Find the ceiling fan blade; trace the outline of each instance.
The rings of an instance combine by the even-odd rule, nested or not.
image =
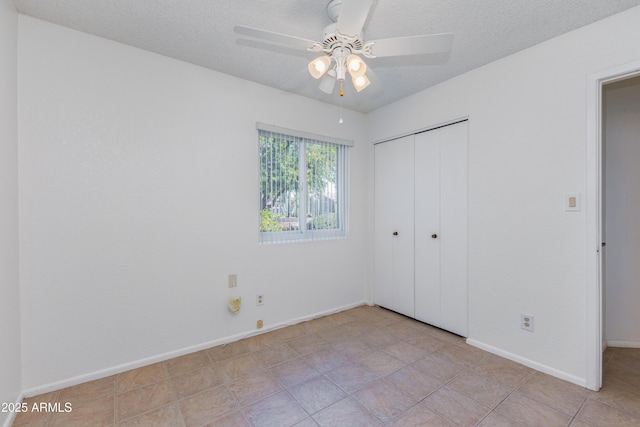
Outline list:
[[[300,90],[304,86],[308,86],[310,81],[314,81],[309,74],[307,67],[305,67],[298,70],[290,77],[283,83],[279,87],[280,89],[291,92],[296,92]]]
[[[373,45],[370,52],[377,57],[432,54],[445,53],[451,50],[453,43],[453,34],[449,33],[436,34],[413,36],[385,39],[371,41]]]
[[[342,4],[339,13],[336,25],[336,29],[343,34],[350,36],[358,36],[361,32],[372,4],[372,0],[342,0]]]
[[[300,49],[306,49],[310,47],[315,43],[314,41],[297,37],[259,29],[243,26],[235,26],[233,31],[239,34],[257,39],[266,42],[280,45]]]

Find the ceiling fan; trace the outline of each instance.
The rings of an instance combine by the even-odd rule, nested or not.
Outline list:
[[[449,33],[422,35],[365,41],[362,30],[372,4],[372,0],[331,0],[327,6],[327,13],[333,22],[324,29],[324,36],[321,42],[306,39],[270,31],[239,25],[233,29],[236,33],[257,39],[263,42],[320,53],[321,55],[311,61],[308,65],[308,72],[316,79],[322,79],[318,88],[329,95],[333,92],[336,81],[340,82],[340,96],[344,96],[343,83],[348,72],[355,88],[359,92],[369,86],[370,81],[366,74],[368,66],[361,57],[370,58],[445,53],[450,51],[453,43],[453,34]]]

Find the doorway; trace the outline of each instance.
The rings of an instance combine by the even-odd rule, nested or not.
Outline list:
[[[602,248],[603,334],[604,349],[602,365],[603,382],[617,381],[618,386],[627,387],[635,391],[639,385],[633,377],[640,359],[640,312],[636,309],[640,301],[640,225],[637,220],[640,215],[640,192],[637,187],[640,177],[640,84],[640,75],[602,85],[602,238],[606,245]]]
[[[587,388],[598,391],[602,385],[603,359],[603,351],[606,347],[606,315],[604,283],[606,274],[603,247],[606,215],[605,202],[605,169],[606,163],[604,147],[605,117],[603,98],[605,86],[640,76],[640,61],[635,62],[597,73],[588,77],[587,106],[587,174],[586,204],[587,236],[587,281],[586,285],[587,299]]]
[[[640,75],[604,85],[603,89],[602,116],[603,123],[602,142],[603,184],[602,188],[603,240],[608,245],[602,250],[603,280],[603,324],[604,340],[607,347],[640,347],[640,313],[637,309],[640,298],[640,262],[640,225],[637,220],[640,216],[640,192],[636,189],[640,179],[640,98]]]

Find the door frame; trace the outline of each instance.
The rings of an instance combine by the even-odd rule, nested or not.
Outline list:
[[[586,176],[587,180],[586,191],[586,248],[587,264],[586,298],[587,318],[586,322],[587,330],[587,370],[586,387],[592,390],[599,390],[602,385],[602,355],[604,348],[603,317],[603,286],[601,249],[603,228],[602,218],[603,200],[602,174],[603,170],[603,115],[602,94],[604,85],[633,77],[640,76],[640,60],[591,74],[587,79],[587,93]]]

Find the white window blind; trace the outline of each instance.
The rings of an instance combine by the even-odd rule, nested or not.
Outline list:
[[[347,210],[348,144],[336,143],[343,140],[333,139],[329,142],[306,133],[294,131],[258,124],[260,169],[259,240],[263,244],[296,241],[344,238],[347,234]]]

